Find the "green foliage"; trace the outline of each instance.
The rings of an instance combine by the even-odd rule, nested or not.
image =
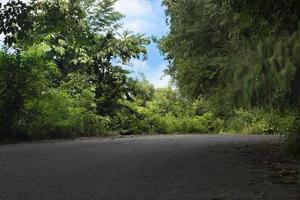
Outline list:
[[[99,134],[111,126],[111,119],[118,115],[118,111],[122,112],[127,109],[125,102],[133,100],[138,90],[136,81],[128,76],[128,72],[116,64],[117,60],[124,64],[128,64],[132,58],[146,57],[146,46],[150,41],[142,35],[135,35],[127,32],[122,33],[118,30],[119,26],[118,21],[123,16],[112,8],[116,0],[97,1],[93,0],[80,1],[76,0],[52,0],[50,1],[33,1],[28,4],[17,1],[10,1],[1,8],[0,17],[3,21],[0,25],[0,31],[5,35],[7,47],[12,48],[8,51],[1,53],[0,62],[1,105],[0,116],[1,137],[8,137],[18,133],[21,137],[38,138],[67,137],[81,135]],[[29,22],[28,27],[23,28]]]
[[[16,127],[16,126],[21,123],[20,115],[24,108],[24,105],[27,100],[33,98],[38,98],[42,92],[48,87],[47,77],[55,72],[55,66],[50,62],[43,60],[43,54],[38,53],[38,49],[35,45],[29,51],[21,53],[12,54],[4,51],[0,52],[0,106],[1,110],[0,115],[0,121],[1,137],[5,137],[13,133],[20,134]]]
[[[247,134],[282,134],[280,135],[291,133],[295,131],[294,123],[296,118],[294,113],[284,113],[268,111],[260,109],[245,110],[241,109],[242,110],[236,110],[233,116],[228,119],[225,124],[227,131],[236,133]]]
[[[228,39],[229,34],[226,26],[222,25],[226,12],[221,8],[209,0],[201,1],[190,0],[184,1],[170,1],[166,0],[162,2],[167,6],[167,14],[170,27],[170,33],[159,42],[161,50],[169,61],[169,68],[167,72],[174,80],[182,93],[194,98],[213,93],[220,87],[222,87],[227,76],[227,71],[226,67],[228,62],[228,58],[224,56],[231,50]]]
[[[270,0],[262,1],[254,0],[250,1],[232,0],[205,0],[201,1],[193,0],[178,1],[164,0],[170,31],[164,38],[159,41],[159,45],[162,52],[169,61],[169,69],[165,72],[170,75],[181,93],[194,99],[202,99],[208,105],[200,105],[199,109],[212,112],[226,121],[225,127],[233,132],[257,134],[280,133],[290,134],[287,141],[295,146],[300,145],[295,124],[295,113],[299,112],[300,100],[300,71],[299,48],[300,42],[299,37],[300,3],[296,0],[280,0],[276,1]]]
[[[287,1],[283,0],[277,1],[203,0],[163,1],[171,31],[159,41],[159,46],[169,63],[169,67],[166,71],[176,84],[177,89],[166,88],[156,89],[145,78],[138,80],[131,78],[128,71],[123,69],[122,65],[130,65],[130,59],[147,59],[146,47],[150,41],[142,35],[136,35],[129,32],[121,32],[119,21],[123,16],[114,10],[113,6],[116,0],[51,0],[33,1],[27,4],[12,0],[0,8],[0,32],[5,36],[5,48],[0,53],[0,138],[43,139],[103,135],[112,131],[122,134],[160,133],[164,134],[187,133],[209,133],[230,132],[246,134],[285,134],[287,147],[292,152],[300,151],[299,121],[300,91],[300,63],[299,2],[295,0]]]
[[[235,99],[241,105],[246,105],[259,106],[270,105],[275,108],[279,108],[286,109],[290,106],[295,106],[299,105],[299,86],[300,81],[299,77],[300,69],[300,61],[299,56],[300,48],[300,35],[298,30],[292,36],[276,38],[272,37],[267,38],[259,43],[257,48],[254,52],[248,49],[242,54],[240,56],[239,62],[236,63],[238,69],[235,74],[234,83],[236,90],[234,92],[236,96]]]
[[[6,45],[11,46],[14,44],[16,44],[18,40],[23,40],[26,35],[28,31],[32,28],[32,22],[29,18],[30,13],[33,9],[33,7],[19,0],[11,0],[6,4],[2,6],[1,2],[0,5],[0,34],[4,34],[5,35],[4,42]]]
[[[297,113],[293,122],[293,131],[291,131],[286,134],[285,141],[285,148],[287,152],[295,154],[297,153],[298,155],[300,152],[300,132],[300,122],[299,113]]]
[[[182,1],[172,1],[164,0],[164,4],[167,8],[167,15],[170,26],[170,33],[160,41],[160,47],[165,56],[169,61],[170,65],[167,71],[173,78],[182,93],[194,98],[203,97],[228,99],[233,106],[265,106],[266,104],[279,107],[290,105],[294,106],[298,104],[299,91],[295,88],[299,88],[299,55],[299,36],[298,25],[300,18],[299,5],[297,1],[242,1],[237,0],[227,1],[217,1],[213,0],[197,1],[192,0]],[[272,101],[275,96],[280,97],[285,105],[274,105]],[[225,96],[223,91],[227,91]]]
[[[154,119],[155,127],[155,131],[162,134],[178,134],[196,133],[205,134],[214,133],[218,133],[222,130],[223,126],[223,124],[222,120],[218,119],[215,117],[210,113],[206,113],[202,116],[177,117],[171,115],[163,116],[164,117],[157,115]]]
[[[20,127],[28,133],[28,137],[32,139],[65,138],[79,136],[84,136],[103,135],[109,126],[110,124],[110,118],[99,116],[83,107],[81,106],[87,104],[75,98],[69,95],[66,91],[62,90],[52,89],[43,94],[41,98],[29,100],[25,105],[24,114],[24,127]],[[30,113],[30,116],[27,116],[26,113]]]
[[[223,126],[223,121],[214,116],[213,114],[204,112],[198,114],[198,102],[190,101],[181,97],[177,90],[176,92],[170,88],[163,88],[159,89],[156,89],[151,100],[147,102],[145,106],[142,104],[138,105],[134,102],[129,105],[132,108],[139,114],[140,120],[139,124],[140,124],[139,130],[155,133],[167,134],[186,133],[217,133],[222,130]]]

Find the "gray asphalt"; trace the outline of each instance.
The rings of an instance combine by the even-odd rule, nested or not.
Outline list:
[[[263,143],[278,143],[278,136],[229,136],[187,135],[185,136],[154,136],[131,138],[109,139],[93,139],[69,141],[64,141],[45,143],[5,145],[0,146],[0,200],[109,200],[223,200],[230,199],[235,200],[262,199],[279,200],[300,199],[294,186],[274,184],[270,182],[262,181],[260,176],[250,172],[253,168],[246,162],[245,158],[239,156],[238,152],[232,151],[232,147],[238,145],[247,145]]]

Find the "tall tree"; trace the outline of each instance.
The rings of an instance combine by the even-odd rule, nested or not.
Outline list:
[[[69,84],[78,84],[72,78],[76,78],[76,74],[81,74],[85,83],[93,93],[96,106],[95,112],[100,115],[114,115],[117,110],[123,108],[122,100],[131,100],[135,92],[135,81],[128,76],[128,72],[122,68],[120,64],[128,64],[132,58],[146,58],[146,46],[150,41],[142,35],[136,35],[129,32],[121,32],[119,21],[123,16],[114,10],[113,6],[116,0],[83,0],[52,0],[32,1],[26,4],[19,0],[11,0],[6,4],[0,7],[0,33],[4,34],[6,47],[11,49],[1,54],[0,62],[0,82],[1,128],[5,124],[7,132],[11,132],[14,123],[18,123],[17,116],[23,109],[27,98],[39,98],[39,95],[28,92],[30,86],[29,83],[36,81],[37,84],[40,80],[33,77],[37,70],[42,74],[47,74],[42,80],[48,80],[47,88],[35,91],[41,95],[48,90],[66,88],[72,97],[84,91],[80,89],[76,90]],[[34,50],[40,55],[35,58],[27,55]],[[13,115],[8,118],[5,113]],[[16,112],[12,109],[15,104]],[[55,73],[49,72],[55,69]],[[10,121],[5,122],[5,118]]]
[[[299,1],[293,0],[266,1],[214,0],[206,0],[200,1],[192,0],[178,1],[166,0],[162,2],[167,8],[166,12],[170,26],[170,33],[160,41],[160,47],[170,64],[167,71],[173,78],[181,92],[192,97],[210,97],[229,100],[233,105],[242,106],[261,106],[270,105],[278,108],[278,102],[274,102],[275,97],[282,100],[281,106],[299,104],[299,78],[299,62],[297,57],[299,42],[298,25],[300,14],[300,6]]]
[[[21,26],[26,19],[32,19],[31,28],[21,33],[17,32],[15,40],[16,45],[25,50],[33,44],[42,43],[46,43],[50,45],[52,50],[47,53],[49,60],[53,60],[59,69],[61,75],[52,79],[59,86],[66,78],[70,74],[76,72],[85,73],[91,77],[90,84],[95,86],[95,99],[98,106],[97,110],[98,114],[109,115],[118,105],[118,99],[125,97],[130,99],[130,79],[127,75],[128,72],[116,64],[119,60],[122,64],[126,64],[133,58],[139,58],[146,55],[146,46],[150,41],[141,35],[135,35],[127,32],[122,33],[118,30],[121,25],[117,22],[123,17],[120,13],[114,11],[113,6],[116,0],[104,0],[102,1],[90,0],[81,1],[77,0],[52,0],[50,1],[44,1],[32,2],[28,7],[30,11],[20,22]],[[25,4],[17,3],[10,1],[4,8],[4,13],[8,12],[11,8],[19,7],[19,4],[26,7],[25,11],[29,10]],[[5,23],[2,30],[11,30],[13,23]],[[8,14],[10,18],[14,18],[18,19],[18,12]],[[9,39],[10,32],[4,32]],[[20,34],[25,35],[23,38],[17,38]]]

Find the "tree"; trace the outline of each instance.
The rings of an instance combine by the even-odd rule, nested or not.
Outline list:
[[[0,2],[0,34],[4,34],[5,36],[4,43],[9,46],[11,46],[21,40],[24,39],[27,33],[31,29],[33,24],[31,20],[30,19],[30,14],[33,9],[32,5],[24,3],[20,0],[12,0],[7,3],[8,4],[2,5]]]
[[[1,133],[0,138],[11,136],[26,136],[18,129],[23,123],[25,118],[29,117],[30,113],[23,113],[25,104],[25,102],[31,99],[39,98],[42,94],[49,86],[48,77],[55,74],[56,68],[55,64],[46,60],[45,59],[43,51],[51,49],[43,44],[42,46],[34,46],[26,52],[11,53],[6,51],[0,52],[0,128]]]
[[[142,35],[136,35],[129,32],[122,32],[118,29],[122,26],[118,22],[123,16],[114,10],[113,6],[116,0],[87,0],[83,1],[75,0],[54,0],[32,1],[28,4],[12,0],[1,8],[0,16],[2,20],[0,24],[0,31],[4,34],[6,47],[11,49],[4,51],[0,61],[0,70],[1,98],[1,120],[1,127],[5,127],[7,135],[14,132],[14,124],[19,123],[18,114],[25,110],[24,106],[31,97],[35,103],[40,97],[46,106],[48,104],[42,94],[51,94],[54,100],[59,94],[63,94],[62,98],[78,98],[81,94],[82,100],[88,91],[88,96],[94,100],[96,109],[92,105],[82,104],[87,106],[86,110],[104,116],[114,116],[118,110],[128,108],[122,101],[127,100],[133,100],[136,88],[136,81],[129,77],[128,72],[122,68],[120,64],[128,64],[132,58],[140,59],[146,57],[146,46],[150,41]],[[34,48],[38,48],[39,55],[35,58],[26,55]],[[43,90],[36,89],[34,94],[29,92],[32,85],[41,85]],[[47,74],[41,79],[34,79],[36,70],[41,74]],[[74,81],[76,74],[80,74],[81,83]],[[52,68],[43,68],[44,63],[52,63]],[[46,80],[47,85],[39,84],[41,80]],[[49,73],[52,69],[56,73]],[[94,96],[89,96],[91,91]],[[69,92],[67,96],[65,91]]]
[[[46,1],[32,2],[29,8],[32,8],[31,15],[26,17],[33,20],[32,29],[27,31],[27,38],[21,40],[18,44],[24,50],[36,43],[48,43],[51,47],[51,51],[47,53],[48,59],[55,62],[61,73],[61,77],[54,77],[52,81],[59,86],[61,83],[69,74],[78,72],[87,74],[90,78],[90,83],[96,87],[95,92],[95,98],[97,105],[97,114],[108,115],[118,106],[118,99],[130,96],[130,84],[131,80],[127,76],[127,71],[114,64],[118,60],[125,64],[129,62],[131,58],[138,58],[147,52],[145,46],[150,42],[141,35],[135,35],[128,33],[119,33],[118,28],[121,26],[117,23],[123,15],[113,10],[114,0],[97,1],[93,0],[86,1],[72,0],[65,1],[59,0],[52,1]],[[5,29],[11,28],[10,24],[4,24]],[[13,8],[19,5],[10,3]]]
[[[294,106],[298,104],[299,94],[297,89],[299,85],[299,70],[298,59],[294,56],[298,51],[298,24],[300,17],[300,5],[298,1],[294,0],[267,1],[213,0],[196,1],[192,0],[179,1],[165,0],[164,4],[167,8],[167,15],[170,26],[170,33],[160,41],[160,47],[170,64],[167,71],[173,78],[182,93],[195,98],[203,97],[220,99],[224,102],[230,101],[233,106],[270,106],[277,107]],[[281,103],[271,101],[276,95]],[[225,96],[223,91],[227,91]]]
[[[210,94],[215,92],[220,86],[224,85],[227,74],[227,67],[228,59],[225,55],[230,51],[228,36],[229,35],[227,27],[222,25],[222,23],[226,14],[224,10],[209,0],[199,1],[190,0],[180,1],[170,1],[166,0],[162,2],[167,6],[167,15],[170,26],[170,33],[160,41],[160,48],[169,61],[169,67],[167,72],[175,81],[181,92],[191,97],[196,98]]]

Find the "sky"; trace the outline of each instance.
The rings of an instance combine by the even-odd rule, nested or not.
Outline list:
[[[161,0],[120,0],[115,4],[115,9],[126,16],[122,21],[124,30],[129,30],[135,33],[139,33],[144,34],[147,36],[154,36],[160,39],[168,30],[165,21],[164,9],[161,5]],[[133,67],[129,69],[133,71],[133,76],[139,76],[140,72],[144,74],[147,80],[148,80],[156,87],[167,87],[170,79],[168,76],[164,76],[163,70],[167,67],[167,61],[164,60],[157,47],[155,43],[148,46],[148,58],[146,61],[132,60]]]
[[[160,38],[167,33],[168,29],[165,22],[164,8],[160,5],[162,0],[118,0],[114,7],[118,11],[126,16],[122,19],[123,28],[121,29],[135,32],[133,33],[145,34],[145,36],[154,36]],[[151,44],[147,47],[148,53],[148,59],[145,61],[136,60],[132,60],[132,67],[126,67],[131,71],[133,77],[139,77],[141,73],[145,75],[146,79],[156,87],[167,87],[170,79],[168,76],[164,76],[163,70],[167,67],[167,61],[164,60],[157,47],[156,44]],[[9,0],[0,0],[0,3],[5,3]],[[27,1],[29,0],[22,0]]]

